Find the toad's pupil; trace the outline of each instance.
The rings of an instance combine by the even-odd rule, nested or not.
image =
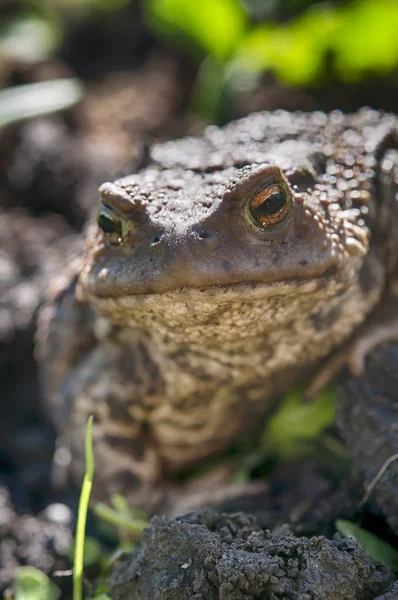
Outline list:
[[[98,217],[98,224],[104,233],[112,234],[110,233],[116,233],[121,236],[121,225],[120,221],[112,219],[105,214],[100,213]]]
[[[276,214],[282,210],[285,204],[285,199],[284,195],[280,192],[275,192],[268,197],[264,202],[255,208],[255,211],[258,216],[271,216]]]

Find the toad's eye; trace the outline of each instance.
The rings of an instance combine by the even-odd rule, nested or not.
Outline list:
[[[255,223],[264,228],[282,221],[286,218],[290,210],[291,203],[288,191],[284,184],[273,184],[262,188],[252,197],[249,206],[250,213]]]
[[[98,225],[102,231],[106,234],[110,235],[115,238],[115,241],[120,241],[122,234],[122,224],[120,219],[115,215],[111,209],[104,205],[102,205],[98,213],[97,220]]]

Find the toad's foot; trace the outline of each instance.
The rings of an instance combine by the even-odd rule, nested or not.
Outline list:
[[[376,347],[388,342],[398,341],[398,316],[391,316],[381,323],[375,323],[366,329],[346,346],[336,353],[331,356],[321,368],[310,383],[306,391],[305,396],[305,401],[311,401],[316,398],[321,391],[332,381],[346,365],[352,374],[357,377],[363,375],[365,368],[366,358]]]
[[[218,507],[229,501],[243,501],[255,497],[262,497],[268,492],[269,488],[267,482],[256,481],[240,483],[231,482],[236,469],[233,464],[225,464],[214,468],[207,473],[194,478],[186,483],[172,484],[167,489],[160,510],[170,516],[177,516],[197,509],[204,506]]]
[[[354,343],[349,352],[348,359],[348,365],[352,374],[356,376],[364,375],[366,358],[375,347],[388,342],[398,341],[398,317],[397,317],[381,324],[375,325],[369,329]]]
[[[177,489],[169,496],[167,514],[171,516],[176,516],[196,510],[202,507],[218,507],[228,502],[238,501],[243,504],[245,500],[256,498],[263,498],[265,494],[269,491],[268,485],[264,482],[252,481],[253,482],[239,483],[220,484],[213,488],[201,489],[199,483],[187,489]]]

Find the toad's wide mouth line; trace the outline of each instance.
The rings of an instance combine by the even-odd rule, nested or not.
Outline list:
[[[269,281],[250,279],[240,282],[199,286],[191,285],[175,287],[159,291],[153,290],[139,293],[103,294],[96,294],[87,290],[88,297],[96,302],[137,303],[156,301],[161,297],[177,300],[182,297],[200,301],[200,297],[205,294],[208,298],[221,296],[226,297],[248,295],[255,297],[286,295],[292,292],[306,294],[327,286],[332,281],[336,281],[336,275],[339,271],[337,265],[330,265],[325,271],[310,278],[292,277],[283,280]]]

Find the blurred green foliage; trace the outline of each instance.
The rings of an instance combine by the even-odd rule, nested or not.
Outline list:
[[[362,528],[353,522],[344,520],[336,520],[336,530],[344,537],[352,537],[364,548],[372,559],[390,566],[397,572],[398,570],[398,551],[387,542],[374,534]]]
[[[267,421],[266,427],[261,444],[263,448],[281,457],[288,457],[299,453],[299,445],[303,442],[316,439],[322,431],[333,423],[335,410],[334,405],[334,393],[329,389],[324,390],[317,398],[310,402],[305,402],[303,389],[295,388],[284,396],[280,402],[276,411]]]
[[[197,51],[206,53],[221,61],[227,61],[235,51],[241,40],[248,26],[247,13],[240,0],[202,0],[198,2],[190,2],[186,0],[147,0],[147,14],[150,25],[160,34],[173,37],[177,35],[180,41]]]
[[[32,567],[26,566],[18,570],[15,582],[15,592],[14,596],[15,600],[57,600],[61,594],[58,589],[44,573]]]
[[[356,80],[372,71],[386,74],[398,65],[398,0],[357,0],[338,6],[328,3],[315,4],[295,18],[283,23],[267,22],[251,24],[248,12],[239,0],[222,0],[216,3],[206,0],[198,5],[188,0],[148,0],[147,5],[149,23],[158,33],[190,41],[192,48],[199,44],[204,55],[208,54],[220,61],[238,61],[247,67],[258,71],[273,70],[283,81],[296,85],[310,84],[325,74],[328,66],[333,65],[336,73],[343,79]]]
[[[344,4],[314,3],[298,1],[291,3],[291,10],[303,9],[301,13],[287,21],[277,22],[271,18],[280,4],[286,13],[286,3],[281,0],[268,3],[268,10],[264,10],[265,3],[252,1],[223,0],[215,11],[215,3],[210,0],[202,3],[200,12],[196,11],[197,4],[187,0],[148,0],[147,5],[148,24],[160,35],[168,36],[173,43],[183,43],[194,56],[203,60],[196,89],[199,101],[194,104],[200,108],[203,115],[213,117],[225,97],[226,89],[231,94],[238,93],[255,85],[260,74],[265,71],[272,71],[281,81],[291,85],[317,85],[334,76],[346,81],[355,82],[365,77],[371,72],[384,75],[389,73],[398,66],[398,0],[354,0]]]
[[[317,0],[203,0],[196,2],[189,0],[142,0],[147,24],[155,34],[182,48],[184,53],[191,54],[199,67],[194,93],[194,107],[205,117],[214,121],[231,98],[254,87],[264,71],[272,72],[284,83],[294,86],[321,85],[334,77],[349,82],[357,82],[370,74],[389,75],[398,65],[398,0],[350,0],[346,2],[321,2]],[[109,12],[119,10],[133,0],[21,0],[20,9],[12,20],[0,26],[0,68],[2,55],[32,62],[48,58],[55,54],[70,23],[86,18],[105,18]]]
[[[246,63],[248,67],[258,70],[273,70],[284,82],[296,85],[305,85],[321,80],[331,72],[344,80],[356,81],[367,75],[371,71],[385,75],[398,65],[398,2],[394,0],[358,0],[336,8],[326,3],[313,7],[286,25],[260,25],[253,27],[237,50],[235,59]]]
[[[233,476],[234,483],[243,483],[251,480],[254,469],[263,468],[268,461],[271,466],[273,461],[290,460],[296,460],[310,455],[321,454],[328,457],[330,464],[334,471],[345,469],[346,459],[344,449],[340,441],[331,434],[326,434],[325,430],[333,424],[335,411],[335,395],[331,389],[325,389],[311,402],[305,402],[305,390],[297,386],[284,395],[279,401],[275,412],[266,420],[265,427],[260,437],[250,436],[241,440],[237,450],[239,458],[238,467]]]
[[[62,0],[62,4],[65,6],[76,7],[82,7],[95,10],[104,10],[108,12],[116,11],[122,8],[129,3],[130,0]],[[57,0],[60,2],[61,4],[61,0]]]
[[[111,499],[112,507],[108,506],[102,503],[95,504],[93,511],[96,516],[100,519],[116,528],[118,535],[118,539],[119,547],[125,552],[131,552],[134,547],[136,541],[140,539],[144,529],[150,525],[147,516],[137,509],[129,506],[125,497],[116,493]]]
[[[19,7],[12,16],[0,24],[0,68],[2,56],[31,63],[47,59],[54,55],[63,39],[67,29],[71,24],[84,18],[96,17],[102,14],[104,19],[109,12],[120,10],[132,0],[21,0]]]

